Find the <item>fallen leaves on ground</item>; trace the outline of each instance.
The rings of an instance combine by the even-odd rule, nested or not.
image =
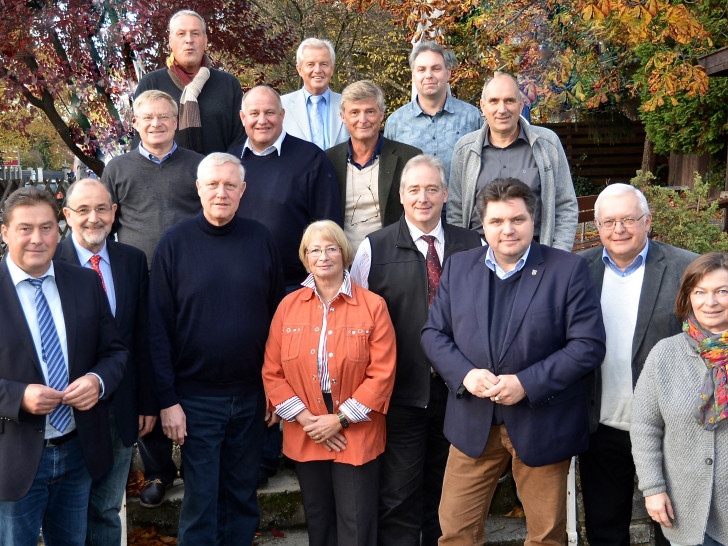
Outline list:
[[[525,518],[525,514],[523,508],[520,504],[516,504],[511,511],[504,516],[504,517],[511,518]]]
[[[127,541],[128,546],[168,546],[177,545],[177,538],[159,534],[155,527],[145,528],[135,528],[128,534]]]
[[[143,472],[139,470],[131,470],[128,476],[126,487],[126,493],[127,497],[138,497],[145,484],[145,478]]]

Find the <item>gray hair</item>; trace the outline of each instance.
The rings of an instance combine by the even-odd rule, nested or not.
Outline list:
[[[240,184],[242,185],[245,179],[245,170],[240,161],[240,159],[231,154],[219,152],[215,152],[206,156],[199,164],[197,170],[197,180],[204,180],[209,171],[211,171],[213,167],[217,167],[227,163],[232,163],[238,167],[240,176]]]
[[[70,208],[71,199],[77,187],[83,186],[96,185],[101,186],[105,191],[108,195],[110,204],[112,202],[112,198],[111,194],[108,189],[105,185],[101,180],[93,178],[82,178],[72,183],[69,187],[66,193],[66,205]]]
[[[506,77],[511,79],[514,83],[518,91],[518,101],[524,101],[524,96],[519,87],[517,79],[513,76],[505,72],[495,71],[492,76],[486,79],[483,88],[481,95],[481,100],[486,101],[486,92],[487,88],[492,81],[497,78],[502,77]]]
[[[279,108],[279,111],[283,109],[281,97],[278,91],[267,85],[262,84],[255,86],[246,92],[243,97],[241,105],[241,110],[244,110],[245,104],[247,98],[253,91],[258,90],[265,90],[272,94],[276,97]]]
[[[400,190],[404,190],[408,176],[410,170],[422,165],[427,166],[437,171],[438,173],[443,191],[447,188],[446,171],[443,162],[437,157],[427,154],[421,154],[411,158],[405,165],[402,171],[400,185]]]
[[[186,9],[175,12],[170,19],[168,28],[171,35],[174,27],[174,23],[176,19],[182,16],[190,16],[198,18],[201,21],[202,25],[203,34],[207,35],[206,34],[206,23],[202,16],[196,12],[191,10]]]
[[[361,102],[366,100],[375,99],[380,112],[384,115],[386,108],[384,94],[380,87],[369,80],[360,80],[347,86],[342,92],[340,103],[340,112],[345,113],[345,104],[348,102]]]
[[[632,194],[637,196],[641,210],[644,215],[650,214],[649,206],[645,196],[639,189],[629,184],[621,183],[614,183],[607,186],[598,196],[594,206],[594,211],[595,219],[598,219],[599,213],[598,215],[599,204],[603,197],[617,197],[628,194]]]
[[[296,57],[296,65],[300,66],[303,60],[304,52],[306,48],[321,49],[328,49],[330,55],[332,67],[335,63],[335,58],[336,56],[333,44],[330,40],[311,37],[302,41],[297,50]]]
[[[163,100],[169,103],[173,110],[174,115],[178,116],[178,105],[173,97],[165,92],[158,90],[149,90],[142,93],[134,99],[132,107],[135,115],[139,107],[143,105],[154,101]]]
[[[409,56],[409,63],[410,69],[414,69],[414,64],[418,56],[425,51],[430,51],[443,57],[444,63],[447,70],[450,70],[456,67],[457,61],[455,54],[452,50],[443,48],[442,46],[435,41],[420,41],[414,45],[412,51]]]

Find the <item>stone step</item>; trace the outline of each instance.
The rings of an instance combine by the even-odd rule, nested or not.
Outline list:
[[[266,486],[258,490],[258,499],[261,516],[260,529],[265,530],[276,529],[293,529],[305,527],[305,519],[302,506],[300,490],[296,476],[292,470],[282,467],[277,474],[271,478]],[[127,523],[129,530],[138,527],[145,528],[153,526],[162,534],[170,536],[176,536],[178,531],[179,513],[184,493],[184,486],[182,480],[177,479],[172,487],[168,490],[160,507],[151,509],[142,507],[138,498],[127,498]]]

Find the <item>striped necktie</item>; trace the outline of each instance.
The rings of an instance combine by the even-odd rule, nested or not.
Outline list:
[[[48,380],[48,386],[58,391],[64,391],[68,385],[68,373],[56,327],[47,301],[42,289],[42,285],[47,276],[36,278],[25,279],[35,288],[35,303],[41,339],[42,357],[47,366]],[[61,432],[65,431],[71,420],[71,409],[68,405],[59,404],[50,415],[50,422],[52,426]]]
[[[310,95],[311,107],[311,114],[310,125],[312,138],[312,142],[322,149],[325,149],[325,131],[322,113],[320,109],[320,101],[323,100],[323,96],[319,95]]]

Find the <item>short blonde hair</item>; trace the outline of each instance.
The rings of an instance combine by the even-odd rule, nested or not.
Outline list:
[[[168,102],[172,108],[174,115],[178,116],[178,104],[172,96],[165,92],[157,90],[149,90],[140,94],[133,102],[133,109],[135,116],[139,107],[150,102],[161,100]]]
[[[345,106],[347,102],[361,102],[374,99],[381,113],[384,114],[386,109],[384,94],[380,87],[368,80],[361,80],[348,85],[342,92],[340,103],[340,112],[345,114]]]
[[[340,226],[331,220],[322,220],[311,223],[304,231],[299,249],[299,257],[307,272],[310,273],[307,258],[307,248],[315,234],[319,234],[335,243],[341,248],[344,267],[348,268],[353,261],[353,252],[351,244]]]

